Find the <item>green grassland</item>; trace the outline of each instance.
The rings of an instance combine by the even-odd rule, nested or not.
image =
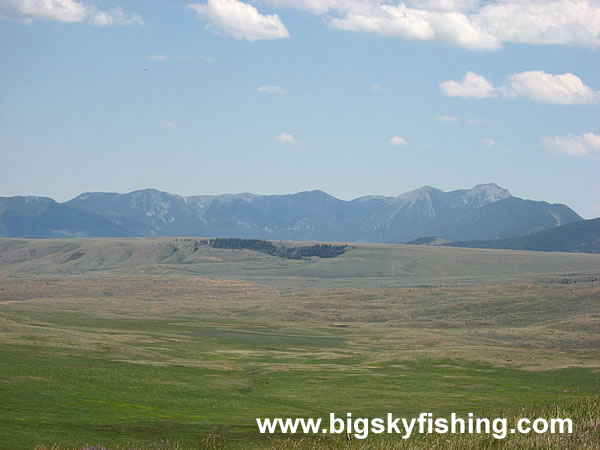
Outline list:
[[[357,417],[416,416],[419,412],[527,416],[556,413],[555,408],[574,417],[576,434],[555,442],[535,435],[522,442],[513,436],[506,442],[524,446],[599,447],[600,341],[600,255],[354,244],[346,254],[330,259],[287,260],[250,251],[203,248],[194,252],[192,239],[0,240],[0,448],[111,446],[116,448],[143,447],[329,448],[346,446],[345,436],[260,436],[255,417],[328,417],[330,412]],[[411,447],[455,447],[499,445],[488,437],[445,437],[411,438]],[[405,446],[397,437],[372,437],[351,444],[358,448]]]

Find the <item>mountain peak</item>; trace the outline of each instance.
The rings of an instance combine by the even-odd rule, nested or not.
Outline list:
[[[494,183],[487,183],[485,184],[479,184],[470,190],[473,191],[483,191],[492,193],[497,193],[503,195],[511,196],[510,192],[506,189],[501,187]]]
[[[494,183],[490,183],[486,184],[480,184],[469,190],[461,191],[462,193],[461,197],[465,206],[474,207],[476,208],[508,198],[512,196],[508,190],[501,187]]]
[[[318,190],[302,191],[295,194],[290,194],[293,195],[303,195],[310,196],[327,197],[331,197],[331,195],[321,190],[316,189]]]
[[[402,194],[395,198],[396,202],[403,205],[411,205],[416,202],[423,201],[431,202],[431,195],[435,193],[444,193],[440,190],[427,185],[409,192]]]
[[[441,192],[441,190],[436,188],[429,185],[426,185],[410,192],[414,193],[418,193],[416,192],[423,193],[440,192]]]

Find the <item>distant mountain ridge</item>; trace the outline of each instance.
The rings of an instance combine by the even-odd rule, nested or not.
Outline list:
[[[541,251],[583,252],[586,253],[600,253],[600,218],[598,218],[569,224],[545,230],[525,236],[521,236],[507,239],[490,240],[461,241],[444,244],[449,246],[473,248],[484,248]]]
[[[502,239],[536,232],[583,219],[566,205],[519,199],[511,195],[509,191],[494,184],[482,184],[470,189],[447,192],[428,186],[394,197],[368,196],[348,201],[338,199],[318,190],[286,195],[229,194],[212,196],[180,196],[152,189],[140,190],[124,194],[112,193],[84,193],[64,203],[41,197],[20,197],[0,198],[0,236],[41,238],[60,237],[188,236],[252,238],[256,239],[375,242],[403,243],[425,236],[437,236],[449,241]]]
[[[7,237],[26,237],[30,238],[43,237],[115,237],[135,236],[130,231],[100,214],[77,210],[46,197],[14,197],[0,198],[0,236]]]

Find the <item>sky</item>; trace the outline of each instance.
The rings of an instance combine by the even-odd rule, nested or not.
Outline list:
[[[0,0],[0,196],[37,195],[65,201],[83,192],[128,192],[149,187],[181,195],[237,193],[282,194],[319,189],[346,200],[366,195],[394,196],[427,185],[447,191],[494,182],[519,197],[567,204],[585,218],[600,217],[600,0],[408,0],[404,2],[375,0],[212,0],[196,2],[172,0]]]

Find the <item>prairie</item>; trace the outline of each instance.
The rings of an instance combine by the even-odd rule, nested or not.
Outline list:
[[[541,437],[506,440],[522,446],[600,446],[597,434],[600,373],[600,255],[365,244],[353,244],[347,253],[331,259],[288,260],[244,250],[193,249],[194,238],[138,239],[0,240],[0,448],[111,446],[116,447],[291,447],[310,448],[346,446],[345,436],[259,435],[256,417],[328,417],[330,412],[357,417],[415,416],[420,413],[531,416],[559,410],[574,414],[576,435],[554,442]],[[388,448],[400,445],[397,436],[378,437],[353,442],[353,446]],[[455,437],[456,447],[502,444],[486,437]],[[418,437],[404,444],[427,447],[445,445],[432,437]]]

